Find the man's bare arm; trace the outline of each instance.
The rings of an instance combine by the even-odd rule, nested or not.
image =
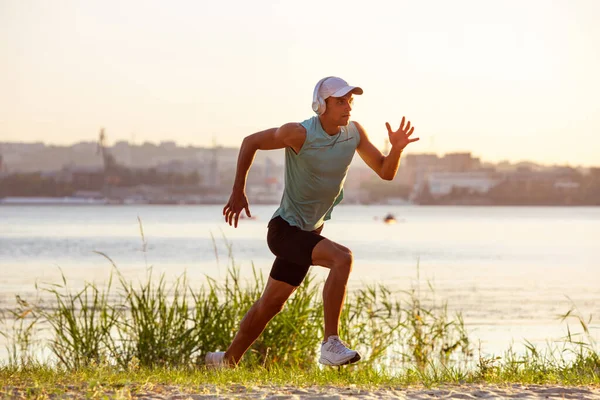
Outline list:
[[[363,127],[356,122],[354,122],[358,129],[360,136],[360,142],[357,151],[366,164],[378,174],[382,179],[391,180],[395,177],[398,169],[402,152],[405,147],[411,143],[419,140],[419,138],[410,138],[414,130],[409,121],[405,126],[405,118],[403,117],[400,127],[396,132],[392,131],[389,123],[386,123],[389,138],[392,146],[389,154],[385,157],[378,148],[373,145]]]
[[[299,123],[289,123],[277,128],[272,128],[249,135],[243,140],[238,157],[236,172],[232,193],[228,202],[224,207],[223,212],[226,222],[237,227],[240,213],[244,210],[249,218],[251,215],[247,198],[245,191],[247,176],[254,159],[255,155],[258,150],[270,150],[291,147],[298,153],[304,142],[306,137],[306,131]]]

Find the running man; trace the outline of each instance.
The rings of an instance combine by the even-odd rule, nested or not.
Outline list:
[[[402,152],[407,145],[420,139],[410,137],[415,129],[403,116],[399,129],[395,131],[386,123],[391,150],[386,157],[371,143],[363,127],[350,119],[354,95],[363,95],[363,90],[337,77],[328,77],[320,80],[314,90],[312,107],[317,115],[300,123],[289,123],[249,135],[243,140],[239,154],[235,179],[231,196],[223,211],[226,222],[236,227],[242,211],[251,216],[245,189],[247,176],[257,150],[269,150],[285,148],[285,185],[281,203],[268,224],[267,243],[276,257],[262,296],[256,301],[241,321],[240,328],[226,352],[207,353],[206,366],[235,366],[263,331],[270,320],[283,309],[285,302],[303,281],[311,265],[317,265],[330,269],[323,290],[324,314],[324,340],[321,345],[320,363],[335,366],[357,362],[361,356],[357,351],[349,349],[338,335],[338,327],[348,280],[353,264],[353,256],[351,250],[322,236],[324,221],[330,219],[333,208],[342,201],[344,180],[356,150],[369,167],[383,179],[392,180],[397,172]]]

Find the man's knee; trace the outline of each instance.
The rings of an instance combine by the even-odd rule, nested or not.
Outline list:
[[[334,258],[334,268],[342,272],[350,273],[352,269],[353,261],[353,255],[351,250],[347,248],[340,246],[341,248],[336,254]]]
[[[341,272],[349,273],[351,271],[353,262],[353,255],[351,250],[346,247],[326,239],[320,242],[313,251],[313,263],[319,265]]]

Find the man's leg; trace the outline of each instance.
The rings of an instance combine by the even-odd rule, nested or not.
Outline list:
[[[231,344],[225,353],[224,359],[231,363],[236,365],[245,353],[263,331],[268,323],[275,315],[281,311],[286,301],[297,287],[284,282],[269,277],[264,291],[260,299],[256,301],[244,317],[241,322],[240,328]]]
[[[340,316],[346,293],[347,282],[352,268],[353,260],[352,252],[347,248],[328,239],[323,239],[314,248],[312,254],[313,264],[329,268],[330,271],[323,290],[325,329],[325,340],[333,335],[338,336],[338,329]]]

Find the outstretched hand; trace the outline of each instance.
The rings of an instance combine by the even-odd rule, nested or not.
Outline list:
[[[402,150],[409,144],[419,140],[419,138],[410,138],[414,131],[414,127],[411,127],[410,121],[407,121],[405,126],[405,117],[403,116],[399,129],[396,131],[392,131],[390,124],[386,122],[386,128],[387,126],[389,140],[392,147],[398,147]]]
[[[234,227],[237,228],[239,217],[242,210],[245,210],[247,217],[251,218],[251,214],[249,208],[249,204],[245,193],[238,193],[234,191],[231,195],[229,201],[225,206],[223,210],[223,215],[225,216],[225,220],[231,227],[232,223]]]

